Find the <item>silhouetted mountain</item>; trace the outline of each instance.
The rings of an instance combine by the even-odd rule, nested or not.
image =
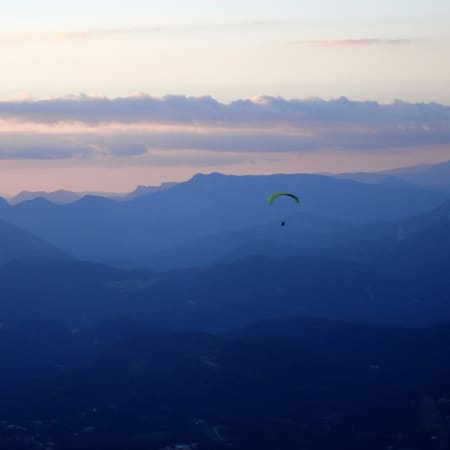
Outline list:
[[[400,223],[397,227],[395,236],[395,244],[382,254],[378,261],[385,266],[404,273],[414,273],[434,277],[438,277],[450,283],[450,243],[450,200],[427,214],[423,214]],[[391,233],[390,238],[394,237]]]
[[[131,200],[143,196],[150,195],[163,190],[169,189],[178,183],[172,182],[166,182],[158,186],[146,186],[140,185],[133,191],[120,197],[120,200],[125,201]]]
[[[395,223],[376,223],[361,225],[353,225],[315,220],[299,215],[289,218],[287,228],[277,230],[277,224],[273,224],[272,229],[267,226],[249,232],[238,242],[229,239],[229,251],[224,260],[231,261],[247,255],[260,255],[284,257],[311,256],[318,258],[331,258],[369,263],[376,270],[398,273],[414,278],[427,278],[439,282],[448,282],[450,270],[450,200],[430,211]],[[222,236],[223,247],[218,249],[215,240],[208,248],[216,255],[224,255],[226,251],[226,236]],[[184,245],[184,260],[188,259],[189,249]],[[183,262],[183,251],[178,251],[179,261]],[[198,243],[197,248],[207,247]],[[175,264],[175,254],[171,258]],[[194,255],[194,245],[191,251]]]
[[[213,263],[230,262],[248,256],[290,257],[304,255],[307,250],[326,247],[336,243],[336,235],[341,236],[346,230],[350,236],[354,227],[346,223],[302,213],[298,213],[284,217],[286,224],[284,228],[280,226],[280,221],[276,220],[266,224],[240,230],[221,233],[204,237],[189,241],[154,255],[150,264],[156,269],[161,270],[207,265]]]
[[[281,190],[296,192],[301,198],[301,212],[336,221],[355,223],[365,223],[371,221],[393,221],[431,209],[446,199],[444,194],[402,188],[371,185],[316,175],[228,176],[217,174],[195,176],[192,180],[162,191],[125,202],[118,202],[103,198],[88,196],[74,203],[65,205],[55,205],[40,199],[14,206],[0,205],[0,217],[28,229],[62,249],[80,258],[112,264],[132,266],[155,266],[155,255],[188,242],[225,232],[233,232],[279,221],[293,214],[293,204],[286,199],[281,199],[269,208],[266,199],[271,192]]]
[[[367,263],[373,263],[383,270],[401,272],[414,276],[424,276],[447,279],[450,268],[450,202],[447,201],[431,211],[394,223],[375,223],[360,225],[355,225],[302,214],[298,214],[288,217],[286,227],[281,227],[277,222],[232,233],[224,233],[192,241],[156,255],[155,260],[162,268],[184,267],[236,260],[243,257],[253,255],[282,257],[309,256],[361,261]]]
[[[450,431],[447,417],[450,412],[450,356],[445,350],[450,343],[450,327],[417,329],[314,320],[286,320],[262,323],[229,335],[216,336],[198,332],[163,334],[138,334],[114,345],[89,362],[81,361],[79,369],[70,369],[57,377],[44,377],[38,389],[9,392],[0,405],[1,423],[0,445],[13,450],[32,441],[35,446],[52,441],[55,448],[104,449],[159,449],[171,445],[195,443],[199,450],[219,449],[229,445],[239,450],[283,448],[289,450],[304,448],[313,450],[384,449],[433,450],[447,447],[450,442]]]
[[[23,259],[46,258],[56,259],[69,258],[69,256],[55,247],[38,238],[31,233],[16,226],[0,220],[0,266],[16,259]]]
[[[347,173],[337,175],[340,178],[350,179],[361,182],[382,184],[386,185],[407,186],[414,186],[450,193],[450,161],[437,164],[425,164],[409,167],[370,173],[371,172]]]
[[[164,273],[155,273],[143,271],[124,271],[96,264],[74,261],[15,261],[0,269],[0,284],[5,294],[0,305],[0,317],[25,317],[59,321],[78,327],[117,317],[131,317],[153,322],[161,327],[177,329],[223,330],[246,325],[255,321],[277,317],[322,317],[336,319],[378,321],[397,323],[435,323],[450,318],[450,306],[447,287],[393,274],[387,274],[363,264],[343,261],[309,258],[278,259],[255,256],[225,264],[202,268],[180,270]]]
[[[55,204],[62,204],[73,203],[86,196],[93,196],[109,198],[118,200],[122,199],[123,195],[130,195],[128,194],[124,194],[108,192],[76,192],[64,190],[60,190],[51,192],[39,191],[23,191],[9,199],[9,204],[15,205],[27,201],[31,201],[37,199],[44,199]]]
[[[36,191],[23,191],[9,199],[9,204],[15,205],[25,201],[29,201],[38,198],[43,198],[53,203],[58,204],[62,204],[74,202],[80,199],[83,195],[83,194],[65,190],[59,190],[54,192]]]
[[[90,196],[103,197],[121,201],[127,201],[142,196],[153,194],[153,193],[173,187],[176,183],[166,182],[168,183],[163,183],[159,186],[138,186],[134,191],[125,194],[106,192],[76,192],[64,190],[59,190],[51,192],[41,191],[23,191],[9,199],[9,204],[16,205],[26,201],[30,201],[39,198],[45,199],[56,204],[65,204],[77,201],[86,196]]]
[[[0,395],[11,389],[24,389],[44,377],[56,377],[89,361],[100,353],[108,349],[113,345],[136,334],[155,332],[162,332],[161,328],[155,326],[150,322],[146,322],[119,317],[99,322],[94,326],[86,324],[75,326],[46,320],[2,317],[0,321],[0,354],[3,369],[0,373]]]
[[[372,263],[377,267],[382,267],[386,270],[397,272],[415,277],[425,277],[448,282],[448,276],[450,269],[450,200],[431,211],[399,222],[395,224],[385,224],[371,234],[363,226],[354,234],[359,238],[354,242],[349,242],[325,252],[333,255]]]
[[[36,260],[18,260],[10,262],[0,269],[0,277],[3,288],[4,296],[0,305],[0,317],[37,319],[49,321],[60,321],[75,327],[86,326],[94,321],[105,320],[122,315],[121,310],[133,309],[131,305],[121,304],[127,299],[126,295],[121,296],[122,290],[114,287],[114,283],[118,283],[126,291],[127,282],[133,290],[133,280],[141,275],[137,272],[127,272],[93,263],[87,263],[74,260],[54,260],[48,259]],[[116,299],[121,298],[121,303]]]

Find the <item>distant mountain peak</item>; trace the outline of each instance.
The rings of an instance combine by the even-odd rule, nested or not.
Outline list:
[[[432,164],[422,164],[411,166],[374,172],[359,172],[334,175],[339,178],[351,179],[356,181],[375,184],[396,185],[401,186],[401,185],[420,188],[426,188],[432,190],[444,192],[450,192],[450,160]]]
[[[166,190],[172,188],[179,183],[173,182],[164,182],[157,186],[139,185],[131,192],[127,194],[120,197],[119,200],[125,201],[134,199],[140,197],[150,195],[160,191]]]
[[[15,196],[9,199],[9,203],[15,205],[21,203],[25,201],[29,201],[34,200],[38,198],[47,200],[53,203],[59,204],[70,203],[76,201],[81,198],[82,194],[62,189],[50,192],[40,191],[36,191],[36,192],[24,190]]]
[[[204,179],[209,178],[207,179],[215,178],[232,177],[232,175],[226,175],[222,173],[218,172],[213,172],[209,173],[198,173],[194,175],[191,179],[191,180]]]

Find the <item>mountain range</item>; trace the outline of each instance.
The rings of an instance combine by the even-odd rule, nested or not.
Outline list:
[[[167,263],[158,267],[158,257],[172,250],[195,241],[224,233],[239,232],[262,226],[277,224],[297,213],[308,215],[310,223],[306,226],[319,240],[323,234],[323,225],[330,227],[332,223],[343,223],[354,225],[376,222],[395,221],[433,209],[449,197],[445,194],[425,191],[413,188],[379,186],[315,175],[229,176],[215,173],[208,175],[198,175],[188,181],[152,194],[121,202],[93,196],[87,196],[76,202],[64,205],[56,205],[43,199],[37,199],[12,206],[4,202],[0,203],[0,218],[24,228],[66,252],[78,258],[126,267],[147,267],[156,269],[167,268]],[[302,204],[297,206],[282,198],[269,208],[266,199],[270,193],[279,190],[298,193]]]
[[[357,181],[369,183],[380,184],[391,186],[419,187],[442,192],[450,193],[450,161],[434,164],[423,164],[414,166],[375,172],[368,172],[346,173],[340,174],[338,178],[351,179]]]
[[[59,190],[50,192],[42,191],[23,191],[9,198],[8,201],[11,205],[16,205],[23,202],[41,198],[56,204],[65,204],[77,201],[86,196],[94,196],[110,198],[124,201],[144,195],[149,195],[159,191],[173,187],[176,183],[167,182],[162,184],[159,186],[148,186],[138,185],[134,191],[124,194],[108,192],[77,192],[65,190]]]
[[[70,257],[66,253],[47,243],[43,240],[38,238],[33,234],[5,221],[0,220],[0,266],[4,265],[11,261],[23,259],[65,259]]]
[[[92,196],[61,206],[40,198],[12,206],[0,199],[0,400],[0,448],[11,450],[64,449],[77,450],[175,450],[261,449],[360,450],[442,450],[450,447],[450,359],[447,349],[450,344],[450,201],[447,194],[410,187],[375,185],[310,175],[235,177],[213,174],[199,176],[166,189],[122,201]],[[267,194],[276,190],[294,191],[302,199],[299,206],[282,197],[272,208],[266,204]]]
[[[124,317],[153,321],[163,327],[173,329],[193,329],[217,332],[275,317],[320,317],[334,319],[411,324],[439,323],[450,319],[450,303],[446,278],[430,280],[413,271],[401,274],[390,272],[381,263],[377,266],[356,262],[314,257],[277,258],[260,256],[251,256],[231,262],[210,266],[163,272],[153,272],[145,270],[122,270],[94,263],[65,260],[19,260],[11,262],[0,268],[0,283],[4,292],[0,308],[0,317],[24,317],[43,320],[55,320],[77,328],[88,326],[103,320]]]

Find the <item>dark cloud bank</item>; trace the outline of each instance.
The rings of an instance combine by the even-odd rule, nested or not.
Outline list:
[[[143,155],[149,150],[192,150],[222,152],[294,152],[322,150],[339,150],[366,151],[441,145],[450,145],[450,106],[434,103],[409,103],[398,101],[385,105],[374,101],[358,102],[343,98],[328,101],[316,98],[302,100],[271,97],[237,100],[226,104],[209,97],[168,96],[160,98],[143,95],[111,99],[79,95],[81,96],[39,100],[0,102],[0,119],[42,124],[54,128],[63,123],[77,123],[90,128],[90,132],[81,131],[56,134],[39,132],[39,145],[32,144],[36,134],[32,132],[6,136],[0,132],[0,158],[27,157],[33,158],[72,157],[75,153],[85,158],[100,150],[115,156],[128,157]],[[171,125],[171,129],[145,127],[147,124]],[[125,128],[134,124],[144,128],[133,131]],[[108,124],[115,124],[110,128],[104,128]]]

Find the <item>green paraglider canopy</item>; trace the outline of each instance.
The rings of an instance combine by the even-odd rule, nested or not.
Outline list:
[[[284,192],[278,192],[270,195],[267,200],[269,205],[273,205],[271,204],[278,198],[282,196],[286,196],[292,198],[296,203],[300,203],[300,202],[299,198],[295,195],[290,193]]]

